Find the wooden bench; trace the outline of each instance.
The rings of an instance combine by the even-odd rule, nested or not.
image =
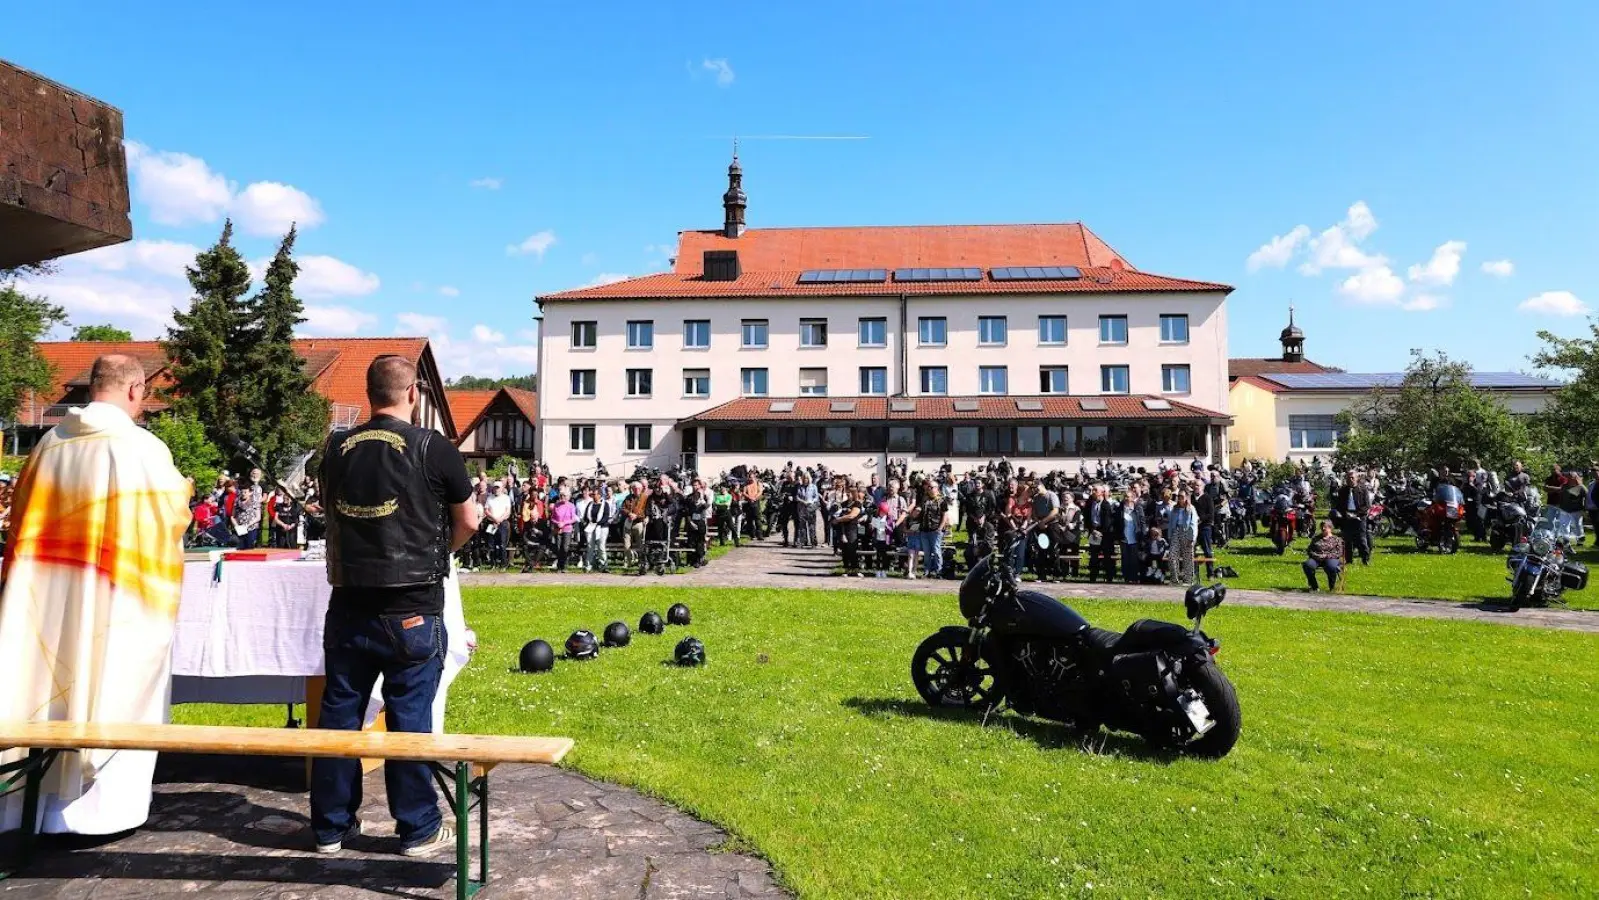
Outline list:
[[[82,750],[130,750],[252,756],[289,756],[416,761],[428,763],[456,818],[456,898],[466,900],[481,890],[488,880],[488,772],[500,763],[555,764],[574,746],[568,738],[282,729],[252,727],[51,722],[21,723],[0,723],[0,750],[27,748],[27,757],[0,767],[0,795],[8,792],[23,780],[21,860],[15,870],[0,872],[2,880],[31,862],[34,849],[41,788],[46,772],[62,752]],[[479,868],[476,880],[470,877],[469,819],[474,806],[479,814]]]

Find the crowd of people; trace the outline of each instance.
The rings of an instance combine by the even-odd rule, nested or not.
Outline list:
[[[272,487],[264,486],[262,469],[253,468],[241,487],[239,479],[225,472],[219,475],[213,489],[196,493],[191,503],[191,524],[188,536],[188,546],[248,549],[267,547],[281,549],[303,548],[309,541],[320,540],[326,527],[315,479],[307,478],[293,491],[283,484]]]

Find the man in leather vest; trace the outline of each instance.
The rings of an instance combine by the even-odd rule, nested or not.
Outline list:
[[[376,678],[380,675],[388,730],[425,733],[432,731],[432,709],[442,673],[445,645],[443,620],[444,586],[452,552],[475,535],[480,515],[462,457],[450,441],[434,431],[410,424],[420,392],[415,365],[403,357],[387,355],[376,358],[367,370],[367,394],[373,418],[353,430],[335,432],[328,438],[321,471],[327,521],[326,552],[328,579],[333,588],[324,634],[326,684],[321,705],[319,728],[359,731]],[[385,762],[386,794],[405,856],[421,856],[454,844],[453,830],[442,822],[432,778],[426,762]],[[319,853],[339,853],[345,840],[361,834],[362,771],[358,760],[316,759],[313,764],[310,797],[312,823]]]

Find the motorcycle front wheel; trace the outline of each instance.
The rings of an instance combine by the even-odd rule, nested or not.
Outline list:
[[[1391,535],[1393,531],[1392,522],[1386,518],[1377,519],[1373,526],[1373,532],[1376,537],[1381,538],[1385,538]]]
[[[1225,757],[1235,745],[1241,732],[1241,711],[1233,685],[1213,662],[1185,672],[1182,686],[1196,690],[1203,699],[1214,725],[1203,735],[1175,749],[1186,755],[1216,759]]]
[[[962,708],[986,712],[997,706],[1003,697],[998,676],[991,663],[956,630],[944,630],[931,635],[922,642],[914,653],[911,667],[913,682],[919,694],[931,707]]]

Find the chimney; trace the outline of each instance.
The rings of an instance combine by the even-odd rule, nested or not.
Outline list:
[[[734,155],[728,170],[729,186],[723,197],[724,213],[723,237],[737,239],[745,230],[745,213],[747,198],[742,188],[742,172],[735,149]]]
[[[740,277],[741,271],[737,250],[709,250],[704,252],[703,263],[703,280],[710,281],[735,281]]]

